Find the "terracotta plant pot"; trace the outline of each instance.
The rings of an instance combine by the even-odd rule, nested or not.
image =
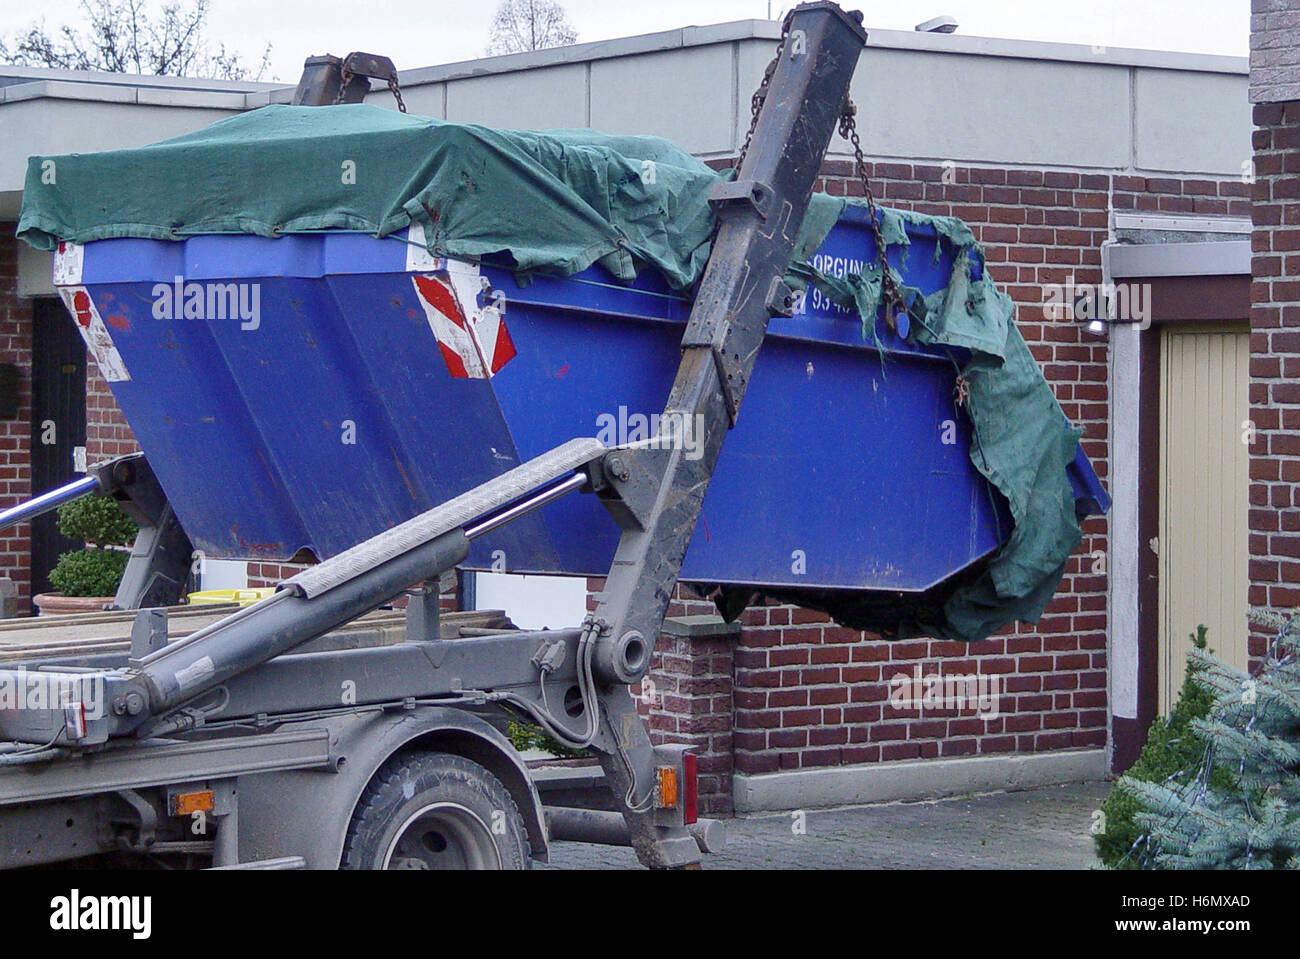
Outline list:
[[[105,607],[114,601],[114,597],[74,597],[64,596],[58,592],[35,594],[32,601],[42,615],[59,615],[103,611]]]

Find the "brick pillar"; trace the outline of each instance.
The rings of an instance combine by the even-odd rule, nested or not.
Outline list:
[[[0,223],[0,363],[14,364],[20,371],[19,408],[15,417],[0,423],[0,502],[5,506],[15,505],[31,497],[30,447],[31,427],[32,302],[17,297],[17,242],[13,223]],[[26,523],[0,532],[0,576],[13,582],[16,593],[12,605],[16,612],[24,615],[29,609],[30,581],[30,525]]]
[[[740,634],[740,623],[726,623],[718,615],[691,615],[667,618],[653,654],[651,670],[637,691],[640,710],[648,717],[652,742],[690,744],[697,758],[699,785],[699,813],[728,816],[733,812],[732,789],[733,755],[733,648]]]
[[[1250,586],[1249,603],[1285,614],[1300,607],[1300,342],[1300,99],[1281,103],[1258,103],[1254,108],[1255,183],[1253,197],[1251,345],[1249,401],[1255,437],[1250,449]],[[1252,659],[1264,654],[1269,631],[1252,625],[1249,649]]]

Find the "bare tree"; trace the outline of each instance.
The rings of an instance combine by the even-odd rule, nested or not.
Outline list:
[[[488,56],[545,49],[572,44],[577,41],[577,33],[569,22],[565,10],[553,0],[503,0],[492,19],[490,44],[487,49]]]
[[[268,70],[271,47],[268,42],[257,69],[248,67],[239,55],[227,50],[224,44],[209,45],[204,36],[210,0],[191,0],[184,8],[178,0],[170,0],[151,12],[151,0],[81,0],[85,27],[63,25],[51,34],[43,21],[33,23],[26,31],[0,43],[0,63],[82,70],[227,79],[260,79]]]

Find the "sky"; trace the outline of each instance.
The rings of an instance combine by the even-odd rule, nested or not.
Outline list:
[[[295,83],[306,55],[360,50],[389,56],[401,70],[471,59],[483,54],[497,0],[210,0],[209,37],[242,54],[246,62],[257,63],[267,42],[272,44],[270,79]],[[867,28],[911,30],[916,24],[944,13],[956,18],[960,34],[1244,56],[1248,55],[1249,0],[898,0],[842,5],[864,9]],[[686,26],[754,19],[778,18],[793,3],[762,0],[561,0],[581,42],[636,35]],[[79,18],[80,0],[0,0],[0,36],[9,37],[42,18],[52,31]]]

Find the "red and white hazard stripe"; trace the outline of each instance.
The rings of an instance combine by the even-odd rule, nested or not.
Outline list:
[[[61,241],[55,252],[53,264],[53,282],[75,322],[78,330],[105,380],[111,383],[130,380],[130,376],[92,297],[87,287],[81,285],[84,251],[82,245]]]
[[[58,288],[58,292],[75,320],[82,338],[105,380],[110,383],[131,380],[126,367],[98,310],[88,289],[83,286],[64,286]]]
[[[499,297],[481,297],[485,287],[478,266],[445,259],[443,269],[428,275],[415,275],[411,279],[450,374],[458,378],[489,378],[501,370],[517,353],[505,324],[503,300]]]

